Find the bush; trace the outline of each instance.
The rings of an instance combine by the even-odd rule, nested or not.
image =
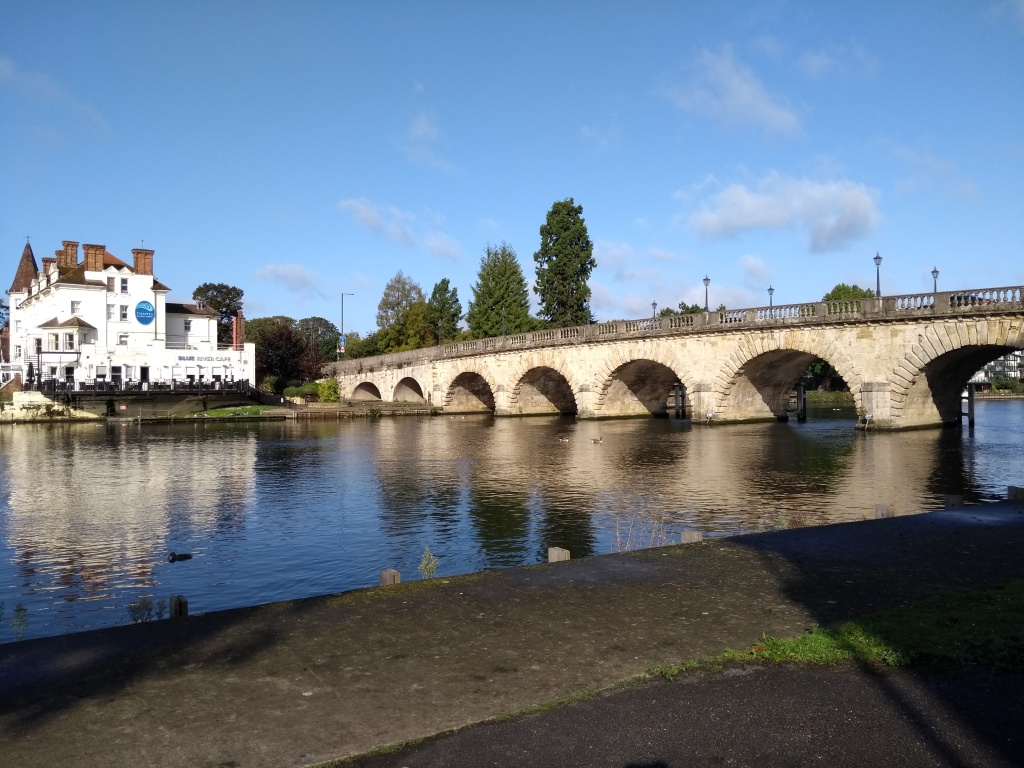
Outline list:
[[[264,394],[269,395],[278,394],[279,377],[272,375],[266,375],[259,386],[259,390]]]
[[[318,398],[320,402],[340,402],[340,397],[337,379],[331,378],[317,382]]]

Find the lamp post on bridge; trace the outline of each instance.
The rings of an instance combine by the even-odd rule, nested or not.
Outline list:
[[[341,295],[341,318],[340,316],[341,324],[338,346],[338,358],[340,359],[345,350],[344,310],[344,300],[345,296],[354,296],[354,294],[342,292]]]
[[[935,266],[931,272],[933,279],[933,293],[937,293],[937,278],[939,275],[939,270]]]
[[[657,316],[657,303],[656,301],[652,301],[651,308],[652,306],[652,318],[656,318]]]
[[[773,305],[773,297],[774,291],[775,289],[770,285],[768,289],[769,299],[769,305],[771,309]]]
[[[706,275],[704,279],[703,278],[703,282],[705,289],[705,312],[709,312],[708,299],[708,287],[710,283],[710,278]]]
[[[880,265],[882,261],[882,257],[876,252],[876,254],[873,260],[876,266],[876,298],[881,298],[880,285]]]

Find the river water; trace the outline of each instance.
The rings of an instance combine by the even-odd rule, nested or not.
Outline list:
[[[712,536],[871,518],[878,503],[890,503],[898,515],[942,507],[944,494],[963,494],[969,503],[1005,496],[1007,485],[1024,485],[1024,401],[977,402],[977,427],[887,434],[855,431],[852,410],[812,410],[808,422],[724,426],[659,419],[578,422],[570,418],[412,417],[303,422],[291,421],[165,425],[22,425],[0,429],[0,643],[15,639],[14,607],[24,605],[23,637],[37,637],[129,623],[129,605],[148,595],[155,601],[183,593],[194,614],[376,585],[381,568],[396,567],[404,580],[414,579],[426,546],[439,560],[436,576],[541,562],[550,546],[565,547],[576,557],[680,540],[681,532],[695,529]],[[193,554],[192,560],[169,563],[169,552]]]

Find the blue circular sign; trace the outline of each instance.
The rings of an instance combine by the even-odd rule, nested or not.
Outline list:
[[[152,303],[145,301],[140,301],[135,308],[135,317],[140,324],[147,325],[153,322],[155,318],[155,309]]]

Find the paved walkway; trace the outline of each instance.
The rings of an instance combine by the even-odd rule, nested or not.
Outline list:
[[[750,645],[764,633],[791,637],[814,623],[827,623],[949,591],[967,590],[1024,577],[1024,502],[1007,502],[953,511],[705,541],[697,544],[431,581],[194,617],[0,646],[0,757],[10,766],[300,766],[364,752],[377,746],[425,736],[590,689],[601,688],[645,671],[650,663],[671,663]],[[722,722],[723,735],[736,733],[736,726]]]

